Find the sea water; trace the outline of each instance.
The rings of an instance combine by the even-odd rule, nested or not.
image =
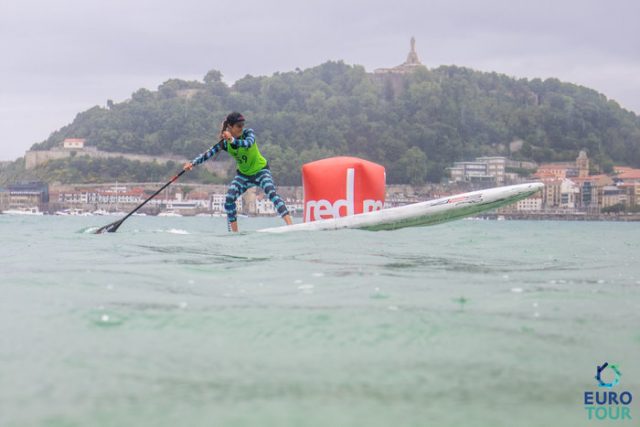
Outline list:
[[[96,235],[84,231],[113,221],[107,217],[16,217],[0,214],[0,426],[579,426],[603,421],[588,421],[583,398],[585,391],[597,392],[596,368],[604,362],[616,363],[622,374],[616,390],[636,393],[629,409],[635,423],[640,417],[640,227],[634,223],[488,221],[461,221],[430,227],[377,232],[349,230],[271,235],[253,231],[280,224],[279,219],[240,219],[241,235],[227,234],[225,218],[170,218],[138,217],[127,220],[117,233]]]

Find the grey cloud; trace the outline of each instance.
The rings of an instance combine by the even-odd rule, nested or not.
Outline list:
[[[0,124],[0,159],[12,159],[56,129],[73,119],[74,113],[110,99],[123,100],[140,87],[154,88],[169,78],[201,79],[210,68],[220,69],[229,83],[247,74],[258,75],[309,67],[333,58],[364,65],[368,70],[396,65],[405,60],[410,36],[415,35],[420,58],[431,68],[448,63],[521,77],[554,77],[588,86],[618,100],[623,106],[640,112],[640,31],[634,21],[640,14],[640,2],[628,0],[596,1],[507,0],[463,1],[361,1],[270,1],[248,0],[239,3],[196,0],[136,0],[89,1],[0,0],[0,110],[4,116]],[[25,114],[30,108],[41,113]]]

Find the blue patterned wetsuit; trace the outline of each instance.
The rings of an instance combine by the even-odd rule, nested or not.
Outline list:
[[[194,159],[192,163],[197,165],[209,159],[221,150],[225,150],[236,160],[238,168],[237,173],[230,185],[229,185],[225,201],[225,208],[229,223],[237,221],[236,200],[249,188],[255,186],[261,187],[281,217],[289,213],[283,200],[276,192],[275,186],[266,159],[261,155],[255,142],[255,136],[252,129],[244,129],[241,138],[234,138],[230,143],[226,141],[215,145]]]

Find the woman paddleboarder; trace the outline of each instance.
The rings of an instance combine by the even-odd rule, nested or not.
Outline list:
[[[261,154],[255,141],[255,135],[253,129],[244,129],[245,119],[241,113],[233,112],[228,115],[223,123],[220,135],[221,141],[213,146],[208,150],[184,165],[184,170],[191,170],[195,165],[199,165],[215,155],[219,150],[224,150],[236,160],[237,166],[236,175],[228,187],[225,202],[225,208],[230,231],[238,232],[236,201],[248,188],[255,186],[261,187],[287,225],[291,225],[292,221],[284,201],[277,193],[267,161]]]

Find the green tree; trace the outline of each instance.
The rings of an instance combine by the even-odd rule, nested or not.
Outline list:
[[[406,151],[399,161],[401,169],[405,171],[405,180],[403,181],[415,186],[424,185],[428,170],[427,163],[427,156],[419,147],[412,147]]]
[[[205,84],[209,84],[214,83],[221,82],[223,76],[221,72],[217,70],[211,70],[205,75],[204,80]]]

